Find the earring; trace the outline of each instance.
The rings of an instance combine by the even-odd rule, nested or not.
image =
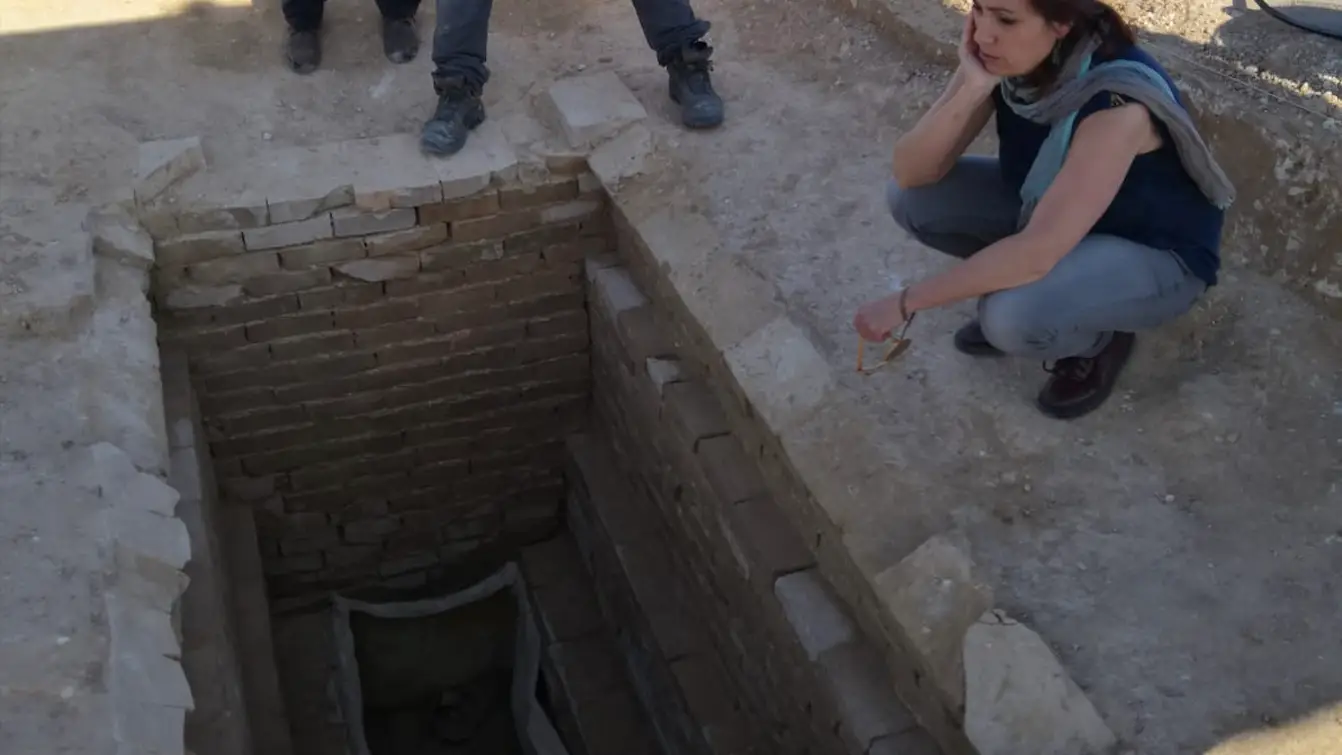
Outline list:
[[[1055,43],[1050,54],[1050,60],[1053,65],[1057,66],[1061,64],[1062,60],[1062,45],[1061,40],[1055,41]]]

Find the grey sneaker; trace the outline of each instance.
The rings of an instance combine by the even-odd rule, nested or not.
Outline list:
[[[290,29],[286,44],[285,53],[288,64],[293,71],[300,74],[308,74],[316,70],[320,65],[322,53],[320,34],[318,30],[301,31]]]
[[[384,52],[387,58],[393,63],[402,64],[412,61],[417,55],[420,44],[414,17],[392,19],[384,18],[382,24],[382,33]]]

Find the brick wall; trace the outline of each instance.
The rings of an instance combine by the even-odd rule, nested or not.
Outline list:
[[[434,200],[433,192],[397,194],[396,208],[373,213],[356,209],[348,196],[225,214],[194,211],[176,226],[193,232],[160,239],[156,246],[155,293],[161,341],[188,354],[223,498],[254,506],[271,598],[283,599],[375,580],[413,582],[428,570],[485,545],[547,533],[556,523],[562,494],[562,437],[580,420],[589,390],[588,335],[581,271],[582,258],[608,248],[608,216],[601,194],[580,192],[578,175],[552,175],[530,183],[497,181],[486,190],[447,202]]]
[[[617,466],[628,486],[623,492],[598,492],[590,480],[570,491],[570,522],[596,580],[604,609],[620,627],[636,684],[664,739],[673,751],[722,753],[753,751],[775,753],[936,753],[895,694],[874,646],[867,641],[840,600],[816,569],[812,550],[775,501],[709,382],[711,370],[673,343],[671,326],[628,271],[607,259],[589,265],[594,407],[598,435],[608,435],[616,462],[586,467]],[[696,736],[694,727],[720,723],[711,710],[732,710],[736,719],[718,736]],[[597,473],[578,470],[574,478],[590,478]]]

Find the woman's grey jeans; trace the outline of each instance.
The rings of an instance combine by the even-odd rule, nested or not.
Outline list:
[[[988,342],[1005,353],[1048,360],[1094,355],[1104,348],[1114,330],[1132,332],[1157,327],[1186,313],[1205,290],[1205,283],[1187,270],[1175,254],[1110,235],[1094,234],[1087,236],[1039,281],[982,296],[978,302],[979,324]],[[906,190],[891,181],[886,192],[890,211],[898,225],[926,245],[962,259],[1015,232],[1020,198],[1002,182],[996,157],[963,156],[940,182]]]

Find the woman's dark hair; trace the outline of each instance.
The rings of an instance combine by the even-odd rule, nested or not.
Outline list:
[[[1101,50],[1106,53],[1112,53],[1135,43],[1135,36],[1132,30],[1115,9],[1101,0],[1030,0],[1031,6],[1047,21],[1060,24],[1070,24],[1073,30],[1063,42],[1074,41],[1084,35],[1094,33],[1101,38]]]
[[[1061,58],[1066,59],[1080,40],[1090,35],[1098,36],[1100,41],[1099,54],[1112,55],[1136,43],[1136,37],[1131,28],[1114,8],[1101,0],[1029,0],[1031,7],[1048,22],[1071,25],[1071,31],[1060,43]],[[1028,77],[1038,84],[1043,84],[1052,80],[1057,73],[1057,67],[1053,60],[1046,60],[1043,65]]]

